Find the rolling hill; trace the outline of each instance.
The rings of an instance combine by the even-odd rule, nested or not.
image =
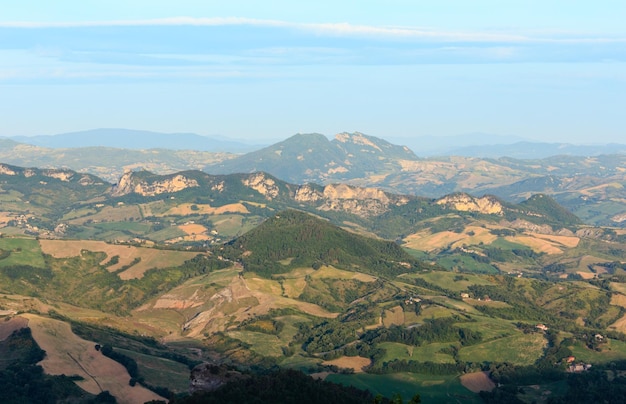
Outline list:
[[[619,360],[626,359],[626,337],[623,333],[626,271],[619,261],[600,260],[616,245],[597,238],[541,232],[528,221],[528,230],[505,226],[503,219],[489,220],[491,212],[502,208],[494,198],[481,199],[456,194],[433,203],[448,212],[423,219],[422,232],[408,238],[405,246],[344,231],[327,220],[296,210],[280,211],[229,243],[191,251],[183,263],[172,258],[183,252],[158,249],[166,254],[137,278],[123,275],[142,263],[153,246],[104,245],[71,240],[48,240],[6,236],[0,239],[0,311],[10,321],[0,321],[0,335],[22,317],[31,322],[35,341],[46,348],[47,358],[67,357],[67,341],[79,341],[87,347],[110,345],[115,359],[129,368],[128,375],[121,371],[110,381],[114,395],[123,395],[123,381],[133,378],[162,397],[185,389],[183,380],[198,361],[227,365],[246,373],[275,366],[325,375],[328,380],[359,386],[366,384],[373,394],[413,396],[417,391],[425,402],[479,401],[479,397],[460,376],[490,372],[490,377],[503,386],[489,394],[512,394],[522,400],[531,396],[522,386],[534,385],[541,394],[558,398],[574,388],[565,386],[555,391],[553,383],[565,384],[569,377],[564,364],[573,355],[576,364],[592,364],[603,372],[622,370]],[[586,253],[585,266],[594,276],[586,280],[568,268],[577,251]],[[555,205],[544,196],[527,203],[534,214],[554,212]],[[435,245],[432,236],[457,235],[462,242],[453,248],[441,236],[435,254],[417,249]],[[89,348],[90,355],[72,355],[84,369],[92,369],[89,361],[103,360],[97,350]],[[555,264],[533,271],[506,271],[507,265],[520,268],[557,257]],[[539,241],[562,249],[558,252],[533,253]],[[423,263],[424,259],[456,262],[454,269]],[[83,370],[66,359],[63,373],[84,374]],[[37,268],[27,266],[37,254],[42,258]],[[141,260],[124,261],[126,249]],[[164,192],[170,202],[184,194]],[[495,269],[485,273],[469,261]],[[436,223],[449,218],[458,221],[455,225]]]

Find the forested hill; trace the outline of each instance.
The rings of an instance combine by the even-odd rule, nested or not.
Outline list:
[[[370,273],[380,276],[393,275],[413,271],[426,265],[413,258],[394,242],[378,240],[361,236],[344,230],[324,220],[296,210],[286,210],[276,215],[242,236],[229,243],[224,250],[224,255],[232,259],[241,261],[246,271],[256,272],[264,276],[287,272],[296,267],[309,266],[316,268],[328,264],[347,269]]]

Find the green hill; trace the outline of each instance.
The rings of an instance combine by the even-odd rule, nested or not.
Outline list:
[[[581,224],[581,220],[573,214],[557,203],[554,199],[547,195],[543,194],[536,194],[519,204],[519,207],[528,211],[528,212],[537,214],[551,222],[555,222],[559,223],[563,226],[577,225]]]
[[[408,148],[394,145],[381,139],[356,132],[352,134],[345,133],[339,134],[331,142],[322,134],[297,134],[283,141],[260,150],[243,155],[234,159],[207,166],[205,171],[215,174],[226,174],[244,172],[264,171],[284,180],[297,183],[318,182],[328,179],[336,181],[366,177],[372,174],[400,170],[399,160],[417,160],[416,156]]]
[[[310,266],[314,268],[328,264],[341,268],[384,276],[391,276],[414,271],[423,265],[408,254],[395,243],[363,237],[344,230],[324,220],[303,212],[288,210],[279,213],[251,231],[229,243],[224,253],[228,258],[241,260],[245,270],[255,272],[265,276],[287,272],[295,267]],[[280,263],[284,260],[289,260],[285,265]]]

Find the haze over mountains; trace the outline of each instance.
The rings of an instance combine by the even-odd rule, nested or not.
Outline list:
[[[218,152],[245,153],[258,150],[277,141],[267,138],[251,142],[214,135],[209,136],[192,133],[166,133],[118,128],[100,128],[90,130],[50,135],[24,136],[3,136],[16,142],[49,148],[67,148],[104,147],[139,150],[152,149],[191,150]],[[408,147],[417,155],[423,157],[451,155],[473,157],[485,157],[496,158],[505,156],[524,159],[541,158],[557,155],[591,156],[602,154],[626,153],[626,144],[593,144],[593,139],[586,145],[563,143],[556,143],[533,141],[523,137],[498,135],[476,132],[451,136],[417,136],[409,138],[403,137],[385,136],[389,142]]]
[[[241,142],[216,136],[205,136],[192,133],[165,133],[117,128],[102,128],[90,130],[52,135],[26,136],[13,136],[9,138],[17,142],[50,148],[70,148],[105,147],[140,150],[151,149],[189,150],[220,152],[245,152],[253,150],[261,146]]]

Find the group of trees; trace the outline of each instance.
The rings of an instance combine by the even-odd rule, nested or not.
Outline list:
[[[388,341],[391,342],[399,342],[404,344],[417,346],[435,342],[459,342],[463,345],[471,345],[482,341],[482,333],[467,328],[463,328],[456,325],[462,319],[455,317],[446,317],[448,318],[428,319],[422,324],[412,328],[408,328],[394,325],[387,328],[380,328],[366,332],[361,339],[371,344]]]

